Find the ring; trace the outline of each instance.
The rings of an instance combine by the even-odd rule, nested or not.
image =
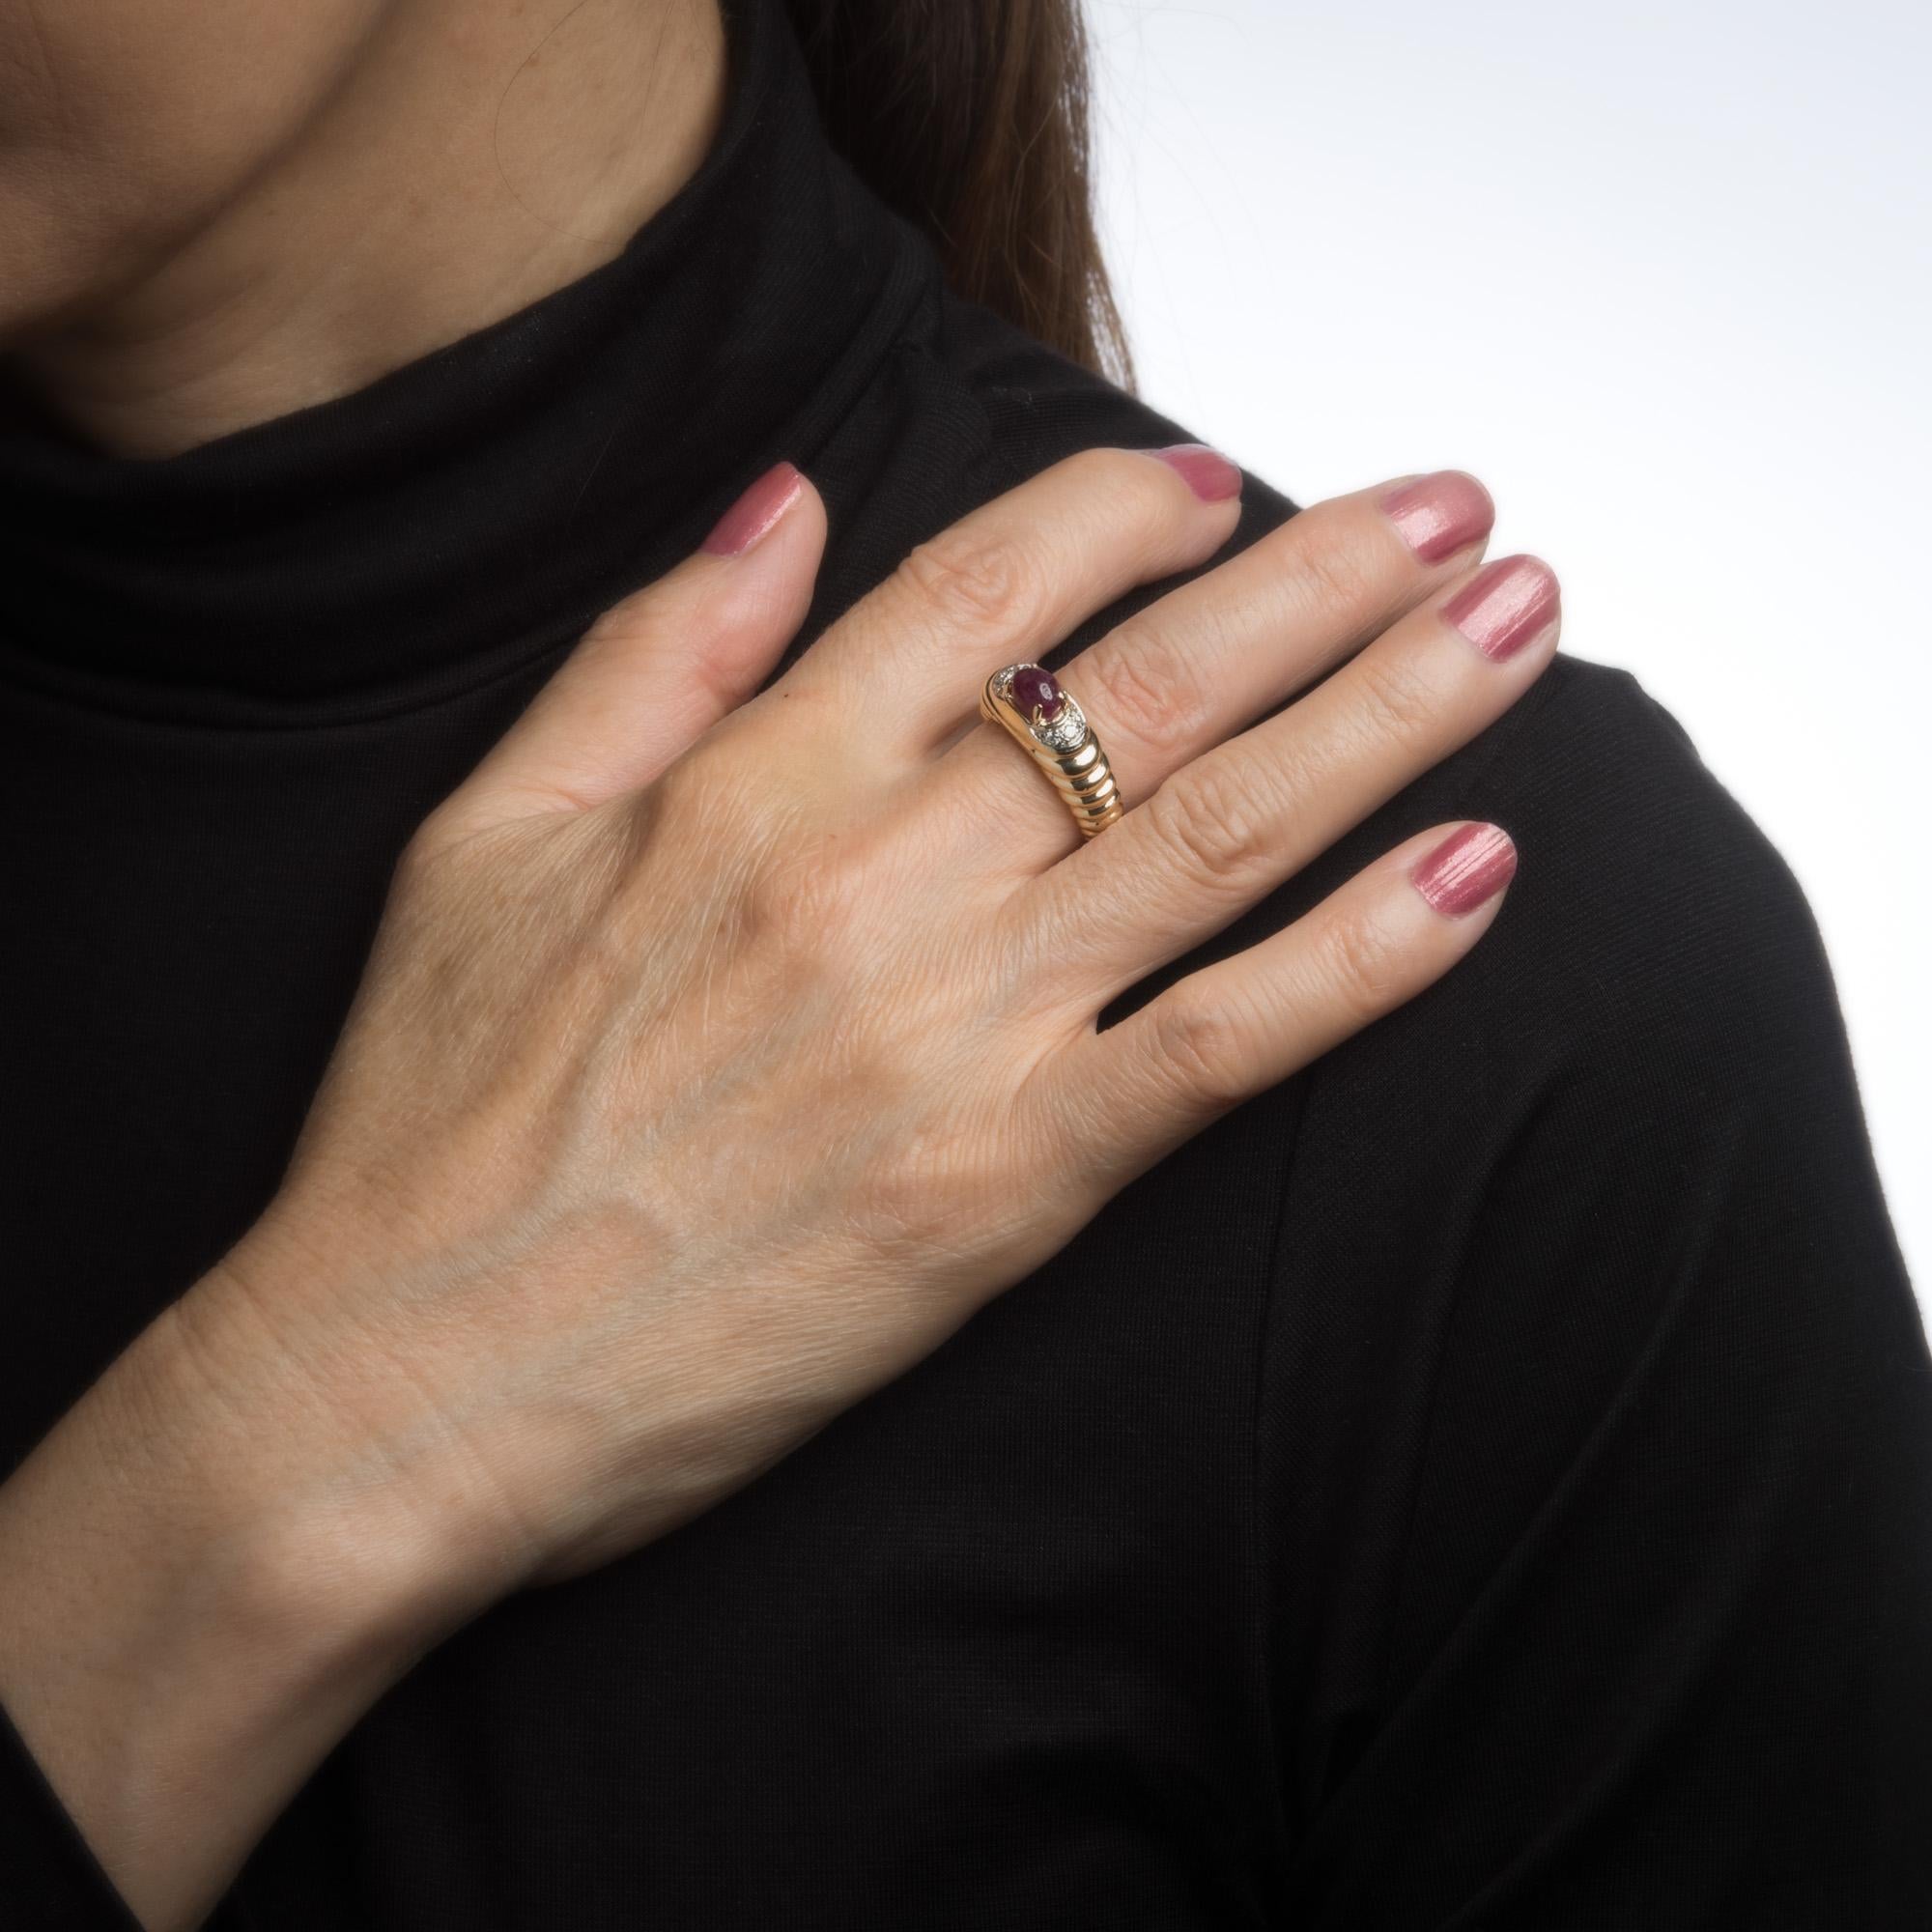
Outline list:
[[[1125,810],[1107,759],[1077,701],[1059,684],[1053,672],[1035,663],[1022,661],[992,672],[982,688],[979,705],[983,718],[1001,724],[1033,757],[1065,802],[1083,837],[1092,838],[1121,817]]]

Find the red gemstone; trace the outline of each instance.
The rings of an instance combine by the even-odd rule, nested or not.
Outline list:
[[[1011,696],[1023,716],[1030,716],[1037,708],[1042,721],[1049,721],[1058,716],[1065,704],[1065,696],[1051,671],[1037,666],[1028,666],[1015,672],[1011,681]]]

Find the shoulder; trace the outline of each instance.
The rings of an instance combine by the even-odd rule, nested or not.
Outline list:
[[[1454,811],[1504,823],[1522,854],[1494,962],[1509,972],[1512,1011],[1558,1031],[1572,1062],[1586,1053],[1626,1072],[1681,1081],[1690,1065],[1725,1064],[1740,1082],[1757,1081],[1804,1044],[1837,1056],[1844,1044],[1823,942],[1803,890],[1781,853],[1699,754],[1691,733],[1632,672],[1560,653],[1527,698],[1443,772],[1440,795]]]

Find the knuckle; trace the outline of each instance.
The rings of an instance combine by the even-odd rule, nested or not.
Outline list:
[[[750,929],[791,958],[835,956],[858,919],[865,885],[856,867],[809,849],[770,855],[746,889],[746,922]]]
[[[1120,448],[1096,444],[1063,459],[1060,474],[1080,490],[1122,496],[1138,491],[1147,480],[1147,466],[1141,457]]]
[[[712,630],[706,601],[695,585],[669,582],[654,584],[604,610],[586,628],[574,656],[584,663],[662,663],[674,667],[678,676],[693,675],[706,662],[705,653],[693,648],[691,640]]]
[[[1151,832],[1189,874],[1210,883],[1246,884],[1263,853],[1266,835],[1266,814],[1249,777],[1234,769],[1225,758],[1209,757],[1183,768],[1159,788],[1146,806]]]
[[[1364,541],[1365,532],[1350,518],[1307,512],[1290,525],[1298,534],[1296,567],[1307,590],[1337,613],[1360,617],[1379,608],[1383,600],[1379,576],[1384,563],[1378,547]]]
[[[905,582],[917,599],[945,623],[1008,635],[1031,630],[1041,612],[1042,593],[1037,575],[1012,540],[997,540],[963,526],[954,526],[917,546],[900,568]]]
[[[682,752],[655,777],[639,801],[642,814],[656,827],[664,827],[669,837],[680,839],[715,839],[721,823],[728,825],[739,792],[723,769],[714,750],[699,742]]]
[[[785,840],[761,844],[741,892],[740,929],[751,942],[770,949],[783,970],[849,980],[864,979],[875,959],[879,914],[890,905],[869,840],[801,830]]]
[[[1406,950],[1395,932],[1370,910],[1357,909],[1336,916],[1324,936],[1332,988],[1349,1018],[1363,1024],[1400,1004],[1407,977]]]
[[[1406,740],[1424,734],[1435,721],[1440,710],[1440,696],[1410,655],[1373,646],[1354,661],[1352,680],[1366,709],[1373,733],[1378,739]]]
[[[1152,1048],[1164,1075],[1185,1098],[1214,1112],[1229,1109],[1245,1097],[1244,1068],[1251,1058],[1239,1018],[1227,1008],[1177,990],[1166,995],[1155,1005]]]
[[[1142,452],[1100,445],[1082,451],[1065,461],[1062,472],[1081,494],[1105,504],[1123,541],[1136,536],[1145,540],[1178,520],[1171,475],[1164,480],[1161,470]]]
[[[584,633],[584,643],[633,642],[654,634],[657,628],[653,620],[661,614],[666,593],[660,585],[652,585],[645,591],[635,593],[605,609],[594,618]]]
[[[1162,758],[1175,757],[1206,737],[1208,712],[1205,688],[1190,655],[1151,625],[1129,623],[1118,630],[1093,669],[1103,727],[1126,732],[1141,747]]]
[[[676,666],[677,675],[683,678],[710,722],[733,712],[749,697],[769,666],[761,659],[746,657],[741,639],[732,639],[718,648],[708,648],[702,640],[683,652]]]

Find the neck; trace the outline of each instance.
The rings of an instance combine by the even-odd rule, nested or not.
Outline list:
[[[716,0],[582,0],[575,7],[430,0],[393,10],[304,126],[205,225],[127,287],[16,350],[15,364],[46,405],[91,440],[121,454],[157,458],[350,391],[514,312],[609,261],[699,167],[717,128],[724,91],[724,37]]]

